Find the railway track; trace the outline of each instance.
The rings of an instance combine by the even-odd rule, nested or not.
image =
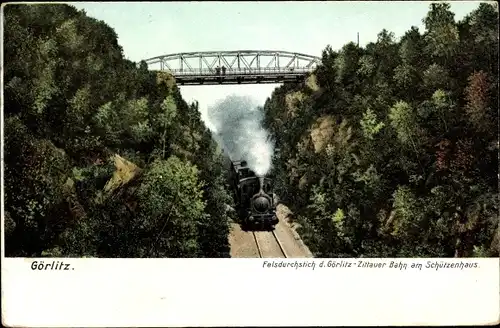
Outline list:
[[[260,258],[271,257],[278,257],[288,258],[287,254],[281,242],[274,231],[264,232],[256,232],[252,232],[254,239],[258,252]],[[262,241],[258,242],[265,233],[267,244],[263,248]],[[273,242],[275,243],[274,248],[279,250],[279,256],[277,253],[270,250]],[[272,234],[272,239],[271,237]]]

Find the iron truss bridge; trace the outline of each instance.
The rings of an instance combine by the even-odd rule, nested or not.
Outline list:
[[[151,58],[145,60],[150,70],[169,71],[180,85],[193,85],[236,84],[274,83],[302,81],[308,73],[312,72],[322,60],[320,58],[304,54],[281,51],[264,51],[243,50],[239,51],[211,52],[194,52],[170,54]]]

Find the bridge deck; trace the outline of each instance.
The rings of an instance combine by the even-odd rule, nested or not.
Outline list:
[[[254,74],[247,74],[243,75],[233,74],[231,75],[173,75],[179,85],[199,85],[203,84],[207,85],[212,84],[231,84],[274,83],[299,82],[305,80],[305,74]]]

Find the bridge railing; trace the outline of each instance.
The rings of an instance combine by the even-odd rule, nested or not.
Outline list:
[[[275,67],[264,67],[262,68],[226,68],[225,73],[221,68],[218,72],[214,67],[213,69],[207,68],[197,69],[195,68],[191,69],[187,68],[181,69],[172,69],[164,68],[164,70],[169,72],[175,76],[208,76],[213,75],[217,76],[236,75],[257,75],[280,74],[286,75],[301,74],[308,73],[314,71],[315,67],[306,68],[286,67],[277,68]]]

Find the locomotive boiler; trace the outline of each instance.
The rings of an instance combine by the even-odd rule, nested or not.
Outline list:
[[[231,161],[231,167],[230,174],[231,186],[236,207],[235,209],[240,219],[244,226],[250,226],[271,227],[279,222],[276,215],[277,197],[272,191],[272,180],[264,176],[256,175],[247,165],[246,161]]]

